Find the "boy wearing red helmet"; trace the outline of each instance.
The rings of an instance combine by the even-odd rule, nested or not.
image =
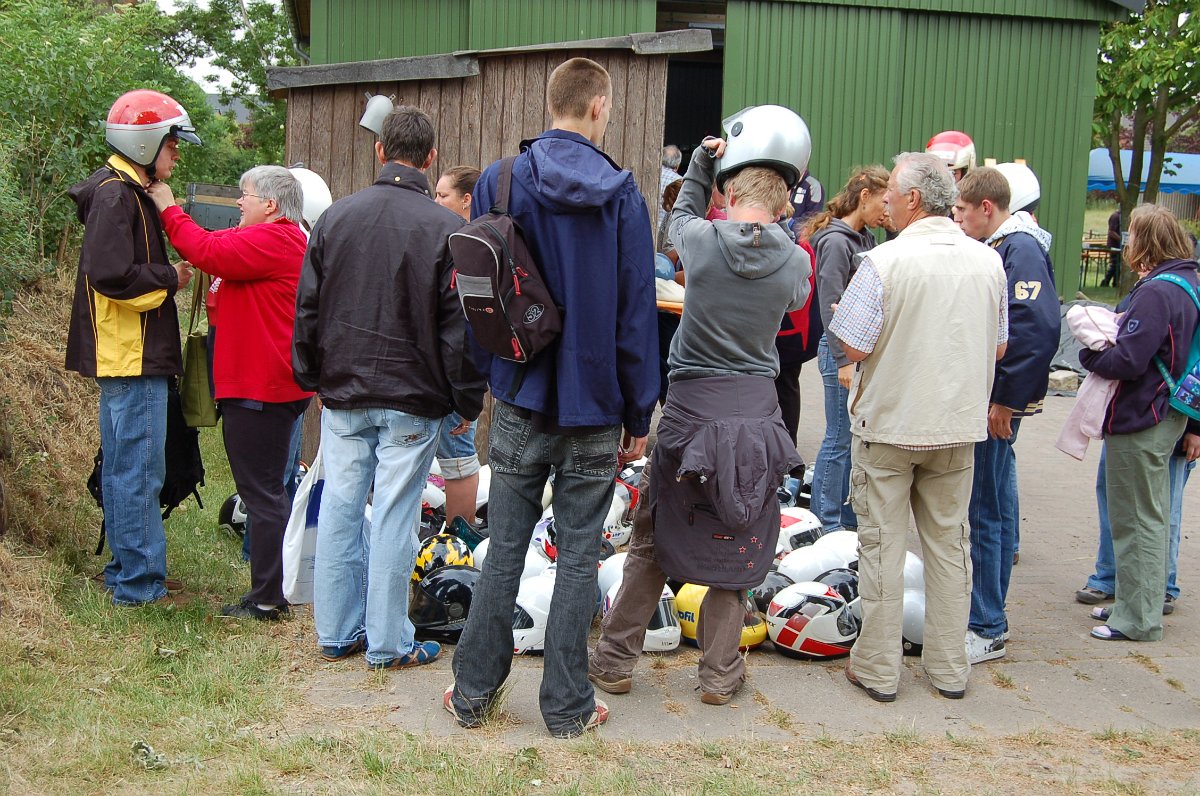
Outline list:
[[[170,264],[157,210],[145,190],[156,179],[168,179],[178,159],[178,140],[201,143],[184,108],[169,96],[145,89],[125,93],[111,107],[106,126],[106,142],[114,153],[104,166],[69,191],[85,229],[67,343],[66,368],[95,379],[100,389],[99,423],[103,462],[104,525],[112,556],[102,575],[116,605],[136,606],[166,598],[166,542],[158,506],[165,473],[166,412],[168,380],[182,372],[178,322],[173,295],[188,284],[192,272],[186,264]]]

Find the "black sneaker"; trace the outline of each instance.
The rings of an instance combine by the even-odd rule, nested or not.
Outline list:
[[[244,599],[236,604],[224,605],[218,615],[225,618],[248,619],[253,619],[261,621],[278,621],[291,614],[287,605],[282,605],[264,609],[248,599]]]

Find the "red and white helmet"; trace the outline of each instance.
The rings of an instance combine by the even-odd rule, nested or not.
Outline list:
[[[197,145],[202,144],[186,110],[170,96],[153,90],[139,89],[124,94],[116,100],[110,110],[106,122],[106,143],[115,152],[152,173],[156,159],[165,140],[170,136]]]
[[[780,591],[770,603],[767,614],[768,633],[776,650],[786,657],[808,659],[839,657],[849,654],[860,628],[859,620],[853,615],[843,597],[833,588],[821,583],[811,582],[799,582]]]
[[[961,169],[968,171],[976,166],[976,150],[972,140],[966,133],[951,130],[942,132],[933,136],[927,144],[925,152],[936,156],[944,161],[952,172]]]

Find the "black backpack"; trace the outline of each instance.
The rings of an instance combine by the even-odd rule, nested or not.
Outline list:
[[[496,201],[486,214],[468,223],[448,238],[455,269],[453,278],[466,319],[478,344],[493,355],[515,362],[526,363],[560,334],[562,327],[561,312],[542,279],[540,270],[530,254],[520,227],[508,213],[514,157],[502,159],[499,173]]]
[[[203,505],[198,488],[204,485],[204,470],[199,443],[199,432],[188,425],[183,415],[181,399],[175,379],[171,379],[168,389],[167,403],[166,464],[164,481],[160,494],[160,505],[163,509],[162,520],[166,520],[177,506],[190,496],[194,496],[201,510]],[[102,474],[103,451],[100,447],[95,455],[93,470],[87,481],[87,487],[99,507],[103,508]],[[105,527],[103,519],[95,555],[101,555],[105,542]]]

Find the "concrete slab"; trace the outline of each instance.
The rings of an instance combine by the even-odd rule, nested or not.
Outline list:
[[[1096,546],[1097,513],[1094,495],[1098,445],[1079,463],[1052,447],[1075,398],[1049,397],[1044,415],[1024,421],[1017,446],[1022,516],[1021,563],[1014,569],[1009,601],[1012,636],[1006,658],[975,667],[965,700],[943,700],[930,686],[917,659],[906,658],[897,703],[877,705],[844,681],[840,662],[800,662],[782,658],[767,648],[749,653],[749,685],[728,707],[709,707],[699,702],[695,676],[696,651],[688,648],[640,663],[632,694],[604,697],[613,712],[602,736],[613,739],[659,742],[737,738],[784,742],[799,737],[854,738],[866,733],[918,732],[923,734],[1004,735],[1070,728],[1089,731],[1200,727],[1200,602],[1192,589],[1197,557],[1192,529],[1200,515],[1200,490],[1186,491],[1179,574],[1183,595],[1174,614],[1165,618],[1165,638],[1155,643],[1102,642],[1087,635],[1096,622],[1072,597],[1091,571]],[[321,666],[311,677],[306,697],[316,707],[379,711],[405,730],[442,736],[463,733],[441,709],[441,694],[451,680],[449,654],[429,667],[381,675],[367,674],[360,661]],[[541,659],[520,657],[515,663],[505,720],[483,732],[498,742],[518,745],[547,739],[538,709]],[[801,376],[803,403],[799,449],[809,462],[814,461],[823,431],[822,386],[814,365]],[[920,550],[914,533],[909,546]]]

